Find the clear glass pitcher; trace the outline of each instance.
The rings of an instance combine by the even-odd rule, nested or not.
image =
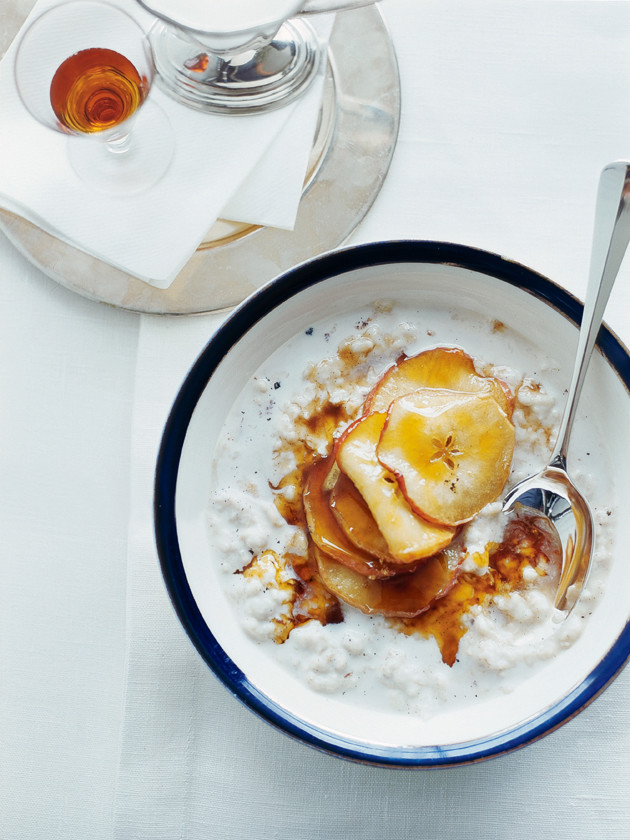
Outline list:
[[[308,18],[315,14],[345,11],[371,4],[376,0],[137,0],[141,5],[159,19],[150,34],[160,84],[174,99],[198,109],[227,114],[250,114],[281,107],[303,93],[315,76],[326,52]]]

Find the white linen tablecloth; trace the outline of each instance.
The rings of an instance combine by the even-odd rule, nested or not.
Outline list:
[[[83,300],[40,275],[0,236],[0,482],[2,530],[0,557],[0,839],[183,840],[304,840],[417,837],[429,840],[627,838],[630,821],[630,672],[624,671],[595,703],[555,733],[514,754],[474,766],[430,771],[397,771],[354,765],[316,752],[280,734],[245,710],[214,678],[189,643],[168,602],[153,545],[151,513],[152,473],[162,425],[184,375],[222,316],[179,319],[139,316]],[[597,179],[602,166],[616,158],[630,158],[630,3],[604,0],[424,0],[385,0],[382,5],[400,60],[403,109],[399,143],[385,186],[353,242],[404,236],[455,241],[493,250],[533,267],[581,296],[585,288]],[[606,319],[627,344],[630,340],[630,262],[622,268]]]

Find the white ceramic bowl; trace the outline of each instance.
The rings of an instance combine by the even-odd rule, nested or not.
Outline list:
[[[452,244],[416,241],[365,244],[324,255],[285,273],[253,295],[232,314],[203,351],[181,387],[165,428],[156,474],[155,501],[156,537],[163,573],[175,610],[198,651],[225,686],[254,712],[289,735],[338,756],[381,765],[431,767],[475,761],[511,751],[538,738],[570,719],[602,691],[621,669],[630,655],[630,570],[624,547],[630,544],[630,518],[620,514],[611,525],[616,547],[599,601],[576,643],[508,694],[477,704],[473,715],[465,706],[444,710],[429,721],[379,708],[354,707],[336,697],[315,692],[276,662],[243,632],[234,607],[223,591],[217,553],[207,529],[211,466],[219,435],[234,401],[264,360],[294,336],[316,323],[331,323],[340,313],[359,312],[370,302],[385,297],[417,310],[419,306],[459,310],[469,352],[475,356],[474,319],[491,319],[521,333],[556,359],[569,382],[582,305],[551,281],[522,266],[486,252]],[[581,403],[583,420],[577,424],[573,446],[577,449],[599,448],[604,458],[592,466],[601,493],[610,494],[610,507],[623,513],[630,505],[630,474],[625,437],[630,426],[630,360],[626,350],[609,330],[603,327]],[[508,341],[502,351],[508,364],[511,352]]]

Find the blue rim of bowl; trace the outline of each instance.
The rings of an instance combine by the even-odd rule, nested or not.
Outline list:
[[[447,264],[486,274],[537,297],[576,325],[580,323],[583,306],[576,298],[547,278],[522,265],[492,253],[462,245],[434,241],[399,240],[358,245],[322,255],[291,269],[258,290],[236,309],[207,344],[181,386],[166,423],[158,455],[155,482],[154,511],[156,541],[162,572],[171,601],[182,625],[203,659],[230,692],[261,718],[293,738],[332,755],[362,763],[399,768],[426,768],[467,764],[502,755],[532,743],[567,722],[595,699],[618,674],[630,657],[630,621],[625,627],[604,658],[568,695],[543,712],[509,730],[474,741],[451,744],[395,747],[376,745],[342,737],[300,719],[261,693],[223,650],[202,617],[187,580],[178,541],[175,508],[177,478],[182,449],[191,417],[208,381],[229,350],[250,328],[283,302],[311,286],[350,271],[371,266],[402,263]],[[597,345],[626,388],[630,392],[630,356],[617,337],[604,325],[599,333]]]

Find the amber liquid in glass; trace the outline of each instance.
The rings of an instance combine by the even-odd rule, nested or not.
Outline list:
[[[132,115],[143,101],[148,91],[147,79],[140,76],[134,65],[126,58],[114,50],[99,48],[90,48],[79,52],[64,61],[54,75],[50,90],[50,98],[53,111],[61,123],[71,130],[87,133],[99,132],[116,126]]]

